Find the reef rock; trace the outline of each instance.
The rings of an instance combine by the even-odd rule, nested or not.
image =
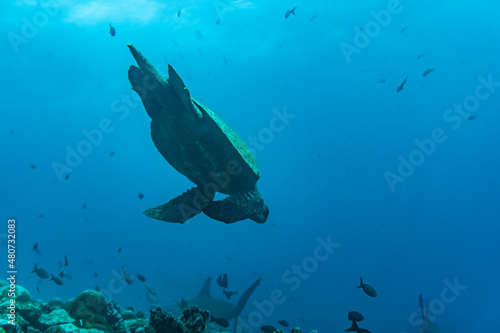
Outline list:
[[[50,327],[44,332],[47,333],[79,333],[85,330],[83,330],[72,324],[71,324],[67,323],[69,324],[55,325]]]
[[[107,307],[107,303],[104,297],[96,291],[92,290],[86,290],[77,297],[68,301],[64,304],[63,309],[67,311],[70,316],[76,320],[83,320],[90,323],[106,324]]]
[[[183,311],[183,315],[178,318],[169,313],[163,311],[159,308],[150,311],[150,325],[156,333],[203,333],[207,328],[208,320],[210,316],[209,312],[200,310],[195,306],[189,306]]]
[[[32,325],[36,328],[38,328],[43,331],[54,325],[59,325],[63,324],[72,323],[75,321],[64,309],[58,309],[54,310],[47,314],[42,314],[38,320],[39,325]]]

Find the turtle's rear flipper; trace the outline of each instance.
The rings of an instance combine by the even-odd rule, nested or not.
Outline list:
[[[191,189],[179,196],[160,206],[149,208],[142,213],[151,218],[167,222],[181,223],[181,224],[200,213],[203,208],[214,197],[208,198],[200,191],[199,186]]]
[[[269,212],[267,205],[264,202],[259,192],[256,189],[247,193],[230,196],[221,201],[210,201],[203,210],[204,213],[211,218],[226,223],[232,223],[249,218],[258,223],[262,223],[266,222]]]

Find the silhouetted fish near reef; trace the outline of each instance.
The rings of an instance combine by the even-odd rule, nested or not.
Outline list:
[[[371,286],[367,284],[364,284],[362,279],[360,276],[360,285],[356,288],[362,288],[362,289],[368,296],[375,297],[377,296],[377,293],[375,289]]]
[[[51,274],[51,279],[48,281],[54,281],[55,283],[56,284],[60,286],[64,285],[63,284],[63,282],[60,278],[56,277],[55,276]]]
[[[37,266],[38,265],[34,264],[34,267],[31,273],[36,273],[40,278],[45,279],[49,278],[49,274],[45,270],[41,268],[37,268]]]
[[[295,10],[297,7],[296,5],[295,7],[289,10],[287,10],[285,14],[285,18],[288,18],[292,13],[295,17],[296,16],[295,11]]]
[[[348,320],[359,322],[364,320],[364,318],[359,312],[355,311],[350,311],[348,314]]]
[[[125,272],[124,266],[122,266],[122,278],[120,279],[125,280],[125,282],[129,285],[131,285],[133,282],[133,277]]]
[[[266,333],[272,333],[278,330],[273,326],[269,325],[265,325],[261,327],[261,331],[262,331]]]
[[[402,83],[397,87],[396,91],[399,92],[403,90],[404,86],[405,85],[407,81],[407,76]]]
[[[289,327],[289,323],[287,321],[283,320],[278,320],[278,323],[281,325],[285,327]]]
[[[227,319],[223,318],[214,318],[212,315],[211,322],[214,322],[220,326],[225,328],[229,326],[229,323]]]
[[[33,245],[33,249],[36,254],[41,255],[41,252],[38,248],[38,243],[36,243]]]
[[[430,68],[426,70],[425,70],[422,75],[424,77],[425,77],[431,73],[434,72],[434,68]]]
[[[233,291],[223,290],[222,293],[225,294],[226,297],[229,301],[231,297],[235,295],[237,295],[237,291]]]
[[[352,323],[351,327],[345,330],[346,331],[348,332],[351,331],[359,333],[371,333],[371,332],[365,329],[361,328],[360,329],[355,321],[352,321]]]
[[[138,281],[139,279],[141,282],[145,282],[146,280],[146,279],[143,275],[139,274],[137,274]]]
[[[110,24],[109,23],[110,29],[109,34],[110,32],[111,36],[115,36],[116,34],[116,29]]]
[[[217,282],[217,284],[222,288],[227,288],[228,286],[228,279],[227,274],[222,274],[218,277]]]

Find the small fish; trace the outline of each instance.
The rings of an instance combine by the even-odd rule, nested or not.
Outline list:
[[[434,68],[430,68],[426,70],[425,70],[422,75],[424,77],[425,77],[431,73],[434,72]]]
[[[96,284],[94,288],[95,290],[95,291],[99,292],[100,291],[100,287],[97,285]]]
[[[145,198],[144,197],[143,193],[139,192],[138,194],[138,198],[141,199]]]
[[[41,268],[37,268],[37,266],[38,265],[34,264],[34,267],[32,272],[30,273],[36,273],[41,279],[45,279],[49,278],[49,274],[45,270]]]
[[[122,251],[122,249],[120,246],[117,251],[119,253],[123,252]]]
[[[396,91],[399,92],[403,90],[404,86],[405,85],[407,81],[407,76],[402,83],[397,87]]]
[[[155,296],[156,295],[150,294],[152,293],[147,293],[146,295],[148,302],[153,303],[153,304],[157,302],[157,300]]]
[[[297,7],[296,5],[295,7],[289,10],[287,10],[285,14],[285,18],[288,18],[292,13],[295,17],[296,16],[295,11],[295,10]]]
[[[360,329],[355,321],[352,321],[352,326],[344,331],[351,331],[359,333],[371,333],[371,332],[365,329],[361,328]]]
[[[38,215],[38,218],[42,218],[43,216],[42,212],[41,214]]]
[[[468,117],[468,121],[469,119],[470,121],[476,119],[476,114],[472,114]]]
[[[228,286],[228,279],[227,274],[222,274],[218,277],[217,282],[217,284],[222,288],[227,288]]]
[[[68,180],[71,174],[72,173],[68,173],[65,177],[66,180]]]
[[[64,260],[64,265],[67,266],[68,266],[69,263],[66,254]]]
[[[223,60],[226,65],[228,62],[228,60],[223,54],[222,58],[223,56]]]
[[[63,281],[60,278],[56,277],[52,274],[51,275],[51,279],[48,281],[54,281],[57,285],[61,286],[63,285]]]
[[[152,288],[150,288],[147,286],[145,286],[146,290],[147,295],[148,294],[151,294],[155,296],[157,295],[157,293],[156,289]]]
[[[203,35],[202,35],[201,31],[197,30],[195,32],[198,38],[203,39]]]
[[[64,278],[65,275],[62,263],[60,261],[58,262],[59,264],[58,276],[61,278]]]
[[[310,18],[310,22],[312,22],[316,17],[317,19],[317,15],[316,14],[314,15]]]
[[[218,19],[217,19],[215,24],[218,25],[220,24],[221,20],[219,17]]]
[[[115,36],[116,34],[116,29],[110,24],[109,23],[110,29],[109,34],[110,32],[111,36]]]
[[[180,17],[181,15],[181,11],[183,10],[179,10],[177,13],[177,17]]]
[[[41,255],[41,252],[38,248],[38,244],[37,242],[33,245],[33,249],[36,254]]]
[[[237,295],[237,291],[233,291],[223,290],[222,293],[225,294],[226,297],[229,301],[231,297],[235,295]]]
[[[36,164],[35,163],[31,163],[29,166],[31,167],[29,168],[36,169]]]
[[[115,151],[114,153],[113,151],[109,153],[109,156],[114,156],[115,155]]]
[[[129,285],[133,284],[133,278],[132,276],[127,274],[125,271],[124,266],[122,266],[122,276],[121,280],[125,280],[125,282]]]
[[[401,33],[403,33],[409,29],[406,27],[405,27],[401,29],[400,32]]]
[[[212,316],[211,321],[212,322],[214,322],[220,326],[225,328],[229,326],[229,323],[227,319],[223,318],[216,318]]]
[[[145,282],[146,280],[146,279],[143,275],[139,274],[137,274],[138,281],[139,279],[141,282]]]
[[[417,56],[417,60],[421,59],[424,55],[424,53],[422,53]]]
[[[96,277],[94,278],[98,277],[98,273],[96,271],[93,276],[94,277]]]
[[[278,320],[278,323],[281,325],[285,327],[289,327],[289,323],[287,321],[283,320]]]
[[[262,331],[266,333],[272,333],[278,330],[273,326],[269,325],[265,325],[261,327],[261,331]]]
[[[362,279],[360,276],[360,285],[356,288],[362,288],[362,289],[368,296],[375,297],[377,296],[377,293],[375,289],[371,286],[367,284],[364,284]]]
[[[364,320],[364,318],[359,312],[355,311],[350,311],[348,314],[348,320],[355,321],[355,322],[359,322]]]
[[[381,84],[385,83],[387,81],[384,79],[380,79],[379,82]]]
[[[82,207],[82,209],[86,209],[87,206],[85,201]]]

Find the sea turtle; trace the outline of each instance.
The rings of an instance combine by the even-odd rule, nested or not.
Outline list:
[[[162,155],[175,169],[197,185],[183,194],[160,206],[148,209],[143,213],[148,217],[169,222],[182,223],[203,211],[209,217],[227,223],[232,223],[248,218],[263,224],[267,219],[269,210],[258,190],[256,184],[260,176],[255,158],[243,140],[221,119],[207,107],[190,97],[190,92],[173,68],[169,64],[168,69],[169,78],[165,80],[146,58],[132,45],[128,46],[139,67],[133,65],[129,68],[128,77],[134,91],[138,93],[148,114],[151,118],[151,136],[156,147]],[[216,192],[228,195],[224,200],[213,201]]]

